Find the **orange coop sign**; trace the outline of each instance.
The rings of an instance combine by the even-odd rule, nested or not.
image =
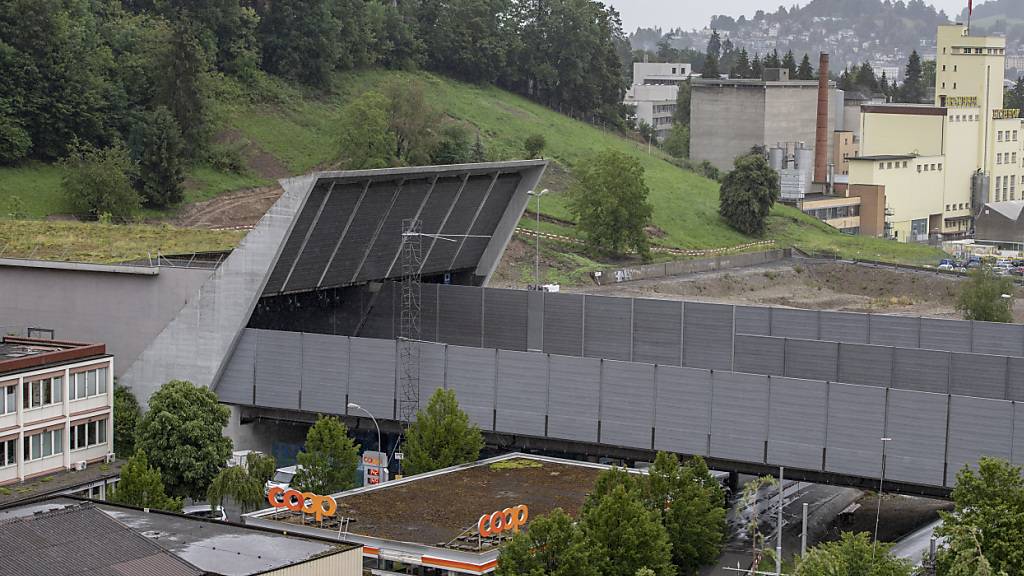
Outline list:
[[[337,504],[334,498],[330,496],[322,496],[309,492],[300,492],[293,489],[285,490],[280,487],[274,487],[268,493],[268,501],[273,508],[285,508],[291,511],[314,515],[317,521],[322,521],[324,516],[330,517],[336,513]]]
[[[519,505],[489,514],[482,515],[478,522],[478,528],[480,535],[485,537],[494,536],[510,530],[517,533],[522,526],[527,522],[529,514],[528,505]]]

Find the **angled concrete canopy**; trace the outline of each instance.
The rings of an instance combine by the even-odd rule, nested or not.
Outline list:
[[[122,384],[131,387],[143,405],[157,388],[171,379],[184,379],[205,387],[214,385],[261,296],[347,286],[399,276],[402,220],[419,217],[425,234],[451,235],[453,242],[424,238],[423,274],[467,270],[482,284],[492,275],[528,201],[528,193],[538,182],[547,164],[546,160],[318,173],[282,181],[285,193],[248,235],[121,377]]]

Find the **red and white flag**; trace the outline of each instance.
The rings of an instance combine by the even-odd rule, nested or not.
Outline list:
[[[969,15],[972,15],[973,13],[973,0],[968,0],[968,5]]]

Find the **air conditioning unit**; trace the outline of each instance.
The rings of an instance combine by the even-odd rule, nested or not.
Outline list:
[[[84,461],[78,461],[73,464],[73,470],[78,471],[84,471],[87,467],[87,461],[82,460]]]
[[[105,458],[105,462],[108,463],[113,463],[115,460],[116,456],[114,452],[110,452],[106,454]]]

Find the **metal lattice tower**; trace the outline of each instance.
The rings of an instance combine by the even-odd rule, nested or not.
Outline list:
[[[399,340],[400,354],[400,389],[399,412],[403,430],[407,428],[419,408],[420,394],[420,349],[421,327],[421,290],[422,246],[422,221],[418,219],[404,219],[403,224],[401,260],[402,264],[400,330]]]

